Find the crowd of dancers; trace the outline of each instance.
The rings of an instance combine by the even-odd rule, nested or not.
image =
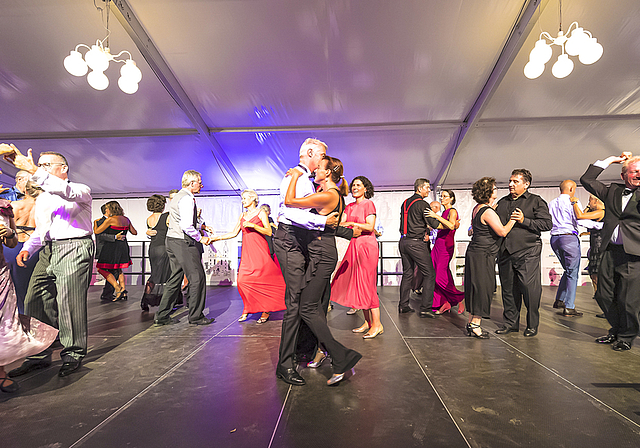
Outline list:
[[[284,310],[276,377],[292,385],[306,384],[298,370],[300,361],[308,356],[307,367],[315,368],[330,358],[334,372],[326,384],[335,385],[351,375],[363,355],[335,340],[325,319],[331,301],[363,313],[365,322],[351,330],[369,340],[383,334],[376,283],[378,252],[373,182],[360,175],[347,184],[341,160],[327,155],[327,144],[311,137],[300,146],[299,165],[289,170],[281,182],[276,224],[254,190],[241,193],[243,212],[230,232],[218,235],[203,222],[194,196],[203,188],[201,173],[189,169],[182,176],[182,188],[173,192],[168,213],[164,196],[155,194],[148,201],[147,235],[150,239],[151,277],[145,286],[141,309],[158,306],[153,325],[160,327],[177,322],[170,313],[183,301],[188,303],[188,320],[191,325],[210,325],[215,319],[205,316],[206,280],[201,258],[204,246],[242,234],[242,252],[237,282],[244,309],[238,321],[245,322],[250,314],[259,313],[258,324],[267,322],[272,312]],[[509,180],[509,194],[498,200],[496,178],[484,177],[474,183],[471,192],[476,204],[471,215],[471,240],[465,255],[464,292],[457,289],[449,266],[454,253],[455,231],[460,226],[454,191],[442,189],[439,203],[427,203],[432,185],[422,177],[414,182],[414,194],[401,203],[399,250],[403,269],[399,292],[399,314],[413,312],[411,290],[420,292],[418,316],[434,319],[456,307],[459,314],[468,312],[467,336],[486,340],[490,334],[481,327],[481,320],[490,316],[491,301],[496,289],[496,264],[502,288],[503,324],[495,333],[519,332],[521,303],[527,307],[525,337],[537,336],[541,293],[541,232],[551,231],[551,245],[564,270],[553,307],[569,317],[580,317],[574,305],[580,258],[578,223],[590,228],[591,250],[588,267],[596,292],[595,297],[611,327],[608,334],[595,340],[619,351],[629,350],[640,329],[640,275],[635,273],[640,264],[640,204],[636,191],[640,184],[640,158],[627,153],[591,164],[580,181],[593,196],[584,209],[575,196],[576,183],[567,179],[560,186],[560,196],[549,204],[529,190],[533,178],[527,169],[514,169]],[[131,265],[126,234],[138,234],[117,200],[104,203],[101,218],[92,223],[90,187],[68,181],[69,164],[61,153],[42,152],[36,165],[30,149],[25,156],[14,145],[0,144],[0,154],[18,169],[15,188],[4,193],[16,196],[0,200],[0,237],[6,252],[0,260],[0,391],[15,392],[19,384],[11,378],[51,365],[52,344],[57,337],[62,348],[61,378],[78,370],[87,351],[87,290],[91,276],[95,233],[97,269],[107,281],[102,300],[126,300],[128,296],[123,270]],[[605,185],[596,179],[610,164],[622,164],[622,183]],[[336,236],[350,240],[343,258],[339,264]],[[2,367],[26,356],[22,365],[7,374]],[[349,191],[354,201],[344,205]]]

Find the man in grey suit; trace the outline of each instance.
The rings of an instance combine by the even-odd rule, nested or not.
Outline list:
[[[193,170],[184,171],[182,179],[182,188],[171,201],[169,212],[169,219],[166,243],[166,247],[171,266],[171,275],[166,283],[160,305],[155,317],[155,326],[161,326],[174,323],[170,316],[179,293],[185,274],[188,280],[189,302],[189,323],[193,325],[207,325],[213,323],[215,318],[208,318],[203,314],[206,298],[206,277],[202,263],[200,251],[197,244],[207,245],[212,242],[212,238],[204,236],[197,230],[198,212],[194,195],[199,193],[202,187],[201,174]]]

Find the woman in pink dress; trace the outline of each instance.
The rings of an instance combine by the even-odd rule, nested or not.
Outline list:
[[[10,271],[3,254],[2,247],[14,248],[18,242],[11,203],[5,199],[0,199],[0,349],[0,391],[7,393],[16,392],[19,388],[18,383],[8,377],[3,367],[19,359],[39,353],[51,345],[58,334],[58,330],[35,319],[25,316],[19,317],[17,310],[17,299],[15,289],[10,275]]]
[[[258,194],[252,190],[245,190],[242,194],[242,205],[247,211],[241,214],[235,227],[231,232],[212,238],[216,241],[233,238],[242,230],[242,245],[241,260],[238,272],[237,285],[244,304],[244,310],[238,321],[242,322],[248,319],[248,314],[262,312],[261,316],[257,321],[258,325],[267,322],[271,312],[280,311],[286,308],[284,301],[285,291],[285,285],[280,268],[276,260],[271,258],[267,241],[264,236],[271,236],[272,232],[266,212],[258,207]]]
[[[355,202],[346,206],[342,226],[349,227],[358,227],[362,232],[360,236],[351,240],[344,257],[333,279],[331,290],[331,300],[344,306],[363,310],[366,322],[361,326],[352,330],[355,333],[364,333],[363,338],[368,339],[373,338],[384,331],[380,319],[379,300],[376,287],[378,256],[378,245],[375,235],[376,208],[370,199],[374,194],[374,188],[371,182],[364,176],[358,176],[351,182],[351,192]]]
[[[441,203],[444,209],[441,217],[434,213],[430,216],[434,217],[440,221],[444,228],[439,230],[431,253],[432,259],[436,273],[436,282],[433,301],[433,307],[437,309],[435,314],[442,314],[450,310],[452,306],[458,305],[458,314],[464,313],[464,293],[459,291],[455,286],[454,280],[449,265],[453,255],[455,242],[454,238],[456,229],[459,227],[458,215],[457,210],[452,207],[456,201],[454,192],[451,190],[441,190]]]

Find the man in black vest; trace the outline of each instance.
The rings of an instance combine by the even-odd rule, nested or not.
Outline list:
[[[532,181],[531,173],[525,169],[514,169],[509,180],[509,194],[499,200],[495,210],[504,226],[512,219],[517,222],[503,241],[498,256],[498,264],[502,293],[504,325],[495,332],[501,334],[519,331],[520,310],[523,300],[527,310],[527,327],[523,334],[526,338],[537,335],[539,322],[539,309],[542,292],[541,277],[541,253],[542,247],[541,232],[551,230],[553,223],[547,204],[541,197],[527,191]]]
[[[425,241],[425,237],[428,227],[435,229],[442,227],[438,220],[433,217],[430,205],[424,199],[430,194],[430,180],[419,177],[414,183],[415,194],[405,200],[401,206],[400,227],[401,238],[399,244],[399,250],[402,262],[403,272],[400,287],[399,313],[410,313],[415,311],[409,305],[411,288],[414,274],[414,270],[416,266],[423,277],[422,286],[422,299],[419,316],[425,318],[436,318],[437,314],[433,313],[433,295],[435,287],[435,271],[431,257],[431,250],[429,240]]]
[[[602,258],[598,273],[598,286],[595,298],[602,309],[611,327],[607,335],[597,338],[596,342],[604,344],[613,344],[612,348],[617,351],[629,350],[640,330],[639,318],[640,306],[640,203],[637,190],[640,185],[640,157],[632,157],[630,153],[626,152],[619,156],[611,156],[602,161],[598,160],[590,166],[581,178],[582,186],[605,203],[605,213],[602,237]],[[613,183],[607,186],[596,179],[612,163],[622,164],[621,177],[625,184]]]
[[[184,171],[182,179],[182,188],[172,200],[170,205],[166,247],[171,266],[171,275],[166,283],[160,305],[155,317],[155,327],[174,323],[169,316],[179,295],[184,275],[188,279],[189,297],[189,323],[193,325],[209,325],[216,319],[206,317],[203,313],[206,299],[206,278],[197,241],[206,246],[213,241],[210,237],[202,236],[197,229],[198,212],[194,195],[200,192],[202,187],[201,174],[193,170]]]

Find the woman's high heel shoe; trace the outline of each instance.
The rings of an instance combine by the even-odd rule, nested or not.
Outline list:
[[[369,325],[366,321],[363,325],[357,328],[353,329],[352,330],[353,333],[364,333],[370,329]]]
[[[243,313],[238,320],[238,322],[242,322],[246,321],[248,317],[248,313]]]
[[[344,379],[346,374],[350,371],[344,373],[338,374],[333,374],[331,378],[327,381],[327,386],[332,386],[338,383]],[[351,376],[355,375],[355,369],[353,368],[350,370]]]
[[[488,339],[489,337],[489,333],[482,329],[480,325],[472,323],[468,323],[466,326],[467,334],[469,337],[473,337],[481,339]],[[479,329],[481,333],[476,333],[475,329]]]
[[[458,308],[458,314],[463,314],[465,311],[465,307],[464,300],[460,302],[459,301]]]
[[[378,330],[374,331],[373,333],[370,331],[363,335],[363,339],[371,339],[376,337],[377,335],[382,334],[384,333],[384,329],[381,325]]]
[[[318,350],[313,360],[307,364],[307,367],[313,368],[317,368],[318,367],[327,359],[327,355],[321,350]]]
[[[6,372],[4,377],[0,377],[0,391],[7,393],[14,393],[18,391],[19,387],[18,383],[14,380],[8,377],[8,374],[7,376]]]
[[[262,324],[267,322],[270,316],[270,312],[263,312],[261,316],[257,321],[256,323],[258,324]]]
[[[435,310],[435,314],[440,315],[451,310],[451,305],[449,302],[445,302],[436,312]]]

